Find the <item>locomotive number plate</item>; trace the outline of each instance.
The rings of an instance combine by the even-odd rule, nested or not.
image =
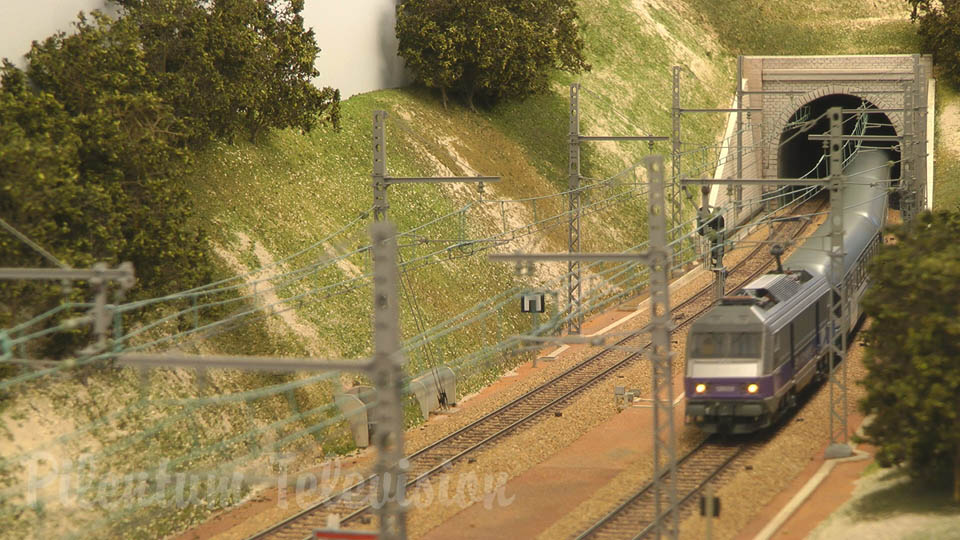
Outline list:
[[[720,392],[731,392],[735,391],[735,386],[729,385],[718,385],[714,388]]]

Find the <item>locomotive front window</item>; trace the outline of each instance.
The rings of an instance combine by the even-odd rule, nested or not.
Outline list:
[[[720,332],[698,332],[690,336],[691,352],[691,357],[701,359],[746,358],[761,358],[761,334],[757,332],[736,332],[732,333]]]
[[[724,333],[710,332],[701,332],[693,335],[693,347],[692,356],[696,358],[721,358],[725,357],[726,345],[726,336]]]
[[[761,334],[758,332],[751,332],[747,333],[730,333],[730,345],[729,356],[733,358],[759,358],[761,355]]]

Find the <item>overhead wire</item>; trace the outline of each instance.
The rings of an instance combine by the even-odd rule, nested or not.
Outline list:
[[[606,280],[615,285],[617,285],[625,281],[615,281],[620,277],[626,275],[634,269],[639,264],[635,263],[626,263],[624,264],[616,265],[613,267],[619,270],[619,271],[607,277]],[[298,415],[293,415],[287,418],[274,423],[255,434],[254,435],[262,434],[266,431],[273,428],[277,427],[281,427],[288,424],[298,420],[304,415],[311,414],[315,412],[319,407],[303,413],[298,413]],[[305,430],[289,435],[280,440],[279,443],[289,442],[291,440],[290,438],[298,435],[307,434],[316,428],[310,427]],[[203,406],[213,404],[213,402],[199,402],[194,401],[190,402],[199,406]],[[509,339],[503,343],[509,343],[508,347],[515,346],[517,345],[516,340]],[[626,173],[626,171],[631,170],[637,166],[635,164],[633,167],[620,172],[615,175],[611,178],[615,178],[619,176]],[[285,298],[275,304],[287,303],[291,300]],[[173,403],[163,403],[161,400],[156,403],[168,406],[173,406]],[[262,271],[262,269],[256,270],[249,273],[246,275],[251,275]],[[220,449],[224,448],[224,446],[219,446],[209,451],[216,451]],[[569,214],[566,212],[561,213],[556,215],[562,217],[563,217]],[[427,333],[431,329],[421,331],[419,335],[423,335]],[[460,369],[464,369],[464,364],[462,363],[457,365]],[[544,196],[547,198],[556,197],[557,195]],[[673,241],[673,244],[677,244],[680,240],[680,239]],[[369,274],[365,274],[362,278],[369,278]],[[588,294],[587,298],[589,299],[595,297]],[[552,225],[551,228],[562,225],[562,224]],[[533,232],[528,232],[523,235],[533,234]],[[354,281],[352,280],[346,280],[341,283]],[[245,458],[253,455],[252,453],[245,456]],[[228,278],[229,279],[238,279],[238,277]],[[329,403],[321,408],[330,406]],[[693,220],[691,220],[684,223],[688,224]],[[614,195],[614,197],[619,197],[622,195]],[[173,298],[166,298],[166,300],[175,299]],[[519,230],[523,230],[525,228],[518,228]],[[421,342],[422,341],[427,338],[421,338]],[[335,421],[340,421],[343,419],[341,418]],[[333,420],[329,420],[326,422],[333,422]],[[682,229],[682,226],[679,226],[678,229]],[[519,291],[514,290],[514,294]],[[279,448],[279,446],[274,446],[274,448]],[[689,232],[686,237],[690,236]],[[233,441],[237,442],[234,437]],[[180,406],[184,405],[181,402]],[[587,189],[586,187],[580,189]],[[628,196],[627,194],[622,196]],[[290,274],[294,274],[291,271]],[[359,279],[359,277],[353,279]],[[508,300],[504,300],[505,303]],[[437,326],[433,327],[437,329]],[[417,328],[421,330],[423,328]],[[484,201],[481,199],[482,203]],[[224,281],[219,282],[223,283]],[[597,288],[598,290],[601,288]],[[501,344],[497,344],[498,346]]]
[[[307,428],[307,429],[289,436],[284,439],[286,441],[292,440],[291,437],[295,437],[302,436],[309,433],[312,429],[317,429],[315,428]],[[207,453],[221,449],[224,445],[219,446],[221,447],[209,448],[207,449]],[[507,343],[506,345],[507,347],[516,346],[518,343]],[[245,459],[249,458],[253,455],[251,453],[240,459]],[[187,456],[191,456],[196,457],[198,454],[192,453]],[[294,418],[289,421],[294,421],[298,418]],[[326,423],[333,422],[333,420],[330,420]],[[621,265],[626,267],[631,265]],[[465,366],[461,364],[461,369]],[[270,427],[276,427],[275,425]],[[256,435],[254,434],[248,434],[251,435]]]
[[[11,225],[0,217],[0,225],[11,234],[34,250],[44,258],[63,269],[70,269],[70,267],[61,261],[48,251]]]
[[[630,169],[624,169],[626,170],[622,171],[616,175],[614,175],[614,179],[617,176],[624,174]],[[285,299],[281,302],[288,302],[292,299]]]

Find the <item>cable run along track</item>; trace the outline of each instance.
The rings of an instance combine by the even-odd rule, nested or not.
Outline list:
[[[439,440],[408,456],[407,486],[411,487],[424,479],[440,474],[451,465],[492,442],[513,432],[552,411],[563,407],[566,402],[608,376],[640,359],[650,343],[644,337],[645,331],[639,330],[564,371],[550,380]],[[344,525],[358,522],[362,516],[372,516],[372,504],[377,498],[378,478],[373,474],[363,480],[277,524],[252,536],[249,540],[279,539],[300,540],[311,535],[314,530],[325,526],[328,515],[337,514]],[[744,275],[734,288],[741,287],[761,273],[772,263],[772,257],[758,258],[765,246],[760,244],[730,270],[728,280]],[[693,307],[694,313],[688,316],[683,314],[672,334],[682,329],[712,306],[712,283],[675,307],[675,311]],[[777,233],[794,238],[802,234],[810,224],[794,222],[779,223]],[[631,348],[634,352],[624,355],[620,348]],[[821,201],[815,212],[819,212],[826,203]],[[810,205],[809,200],[798,208]]]

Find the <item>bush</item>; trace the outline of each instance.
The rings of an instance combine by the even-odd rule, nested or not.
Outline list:
[[[581,26],[574,0],[545,0],[534,2],[511,0],[468,0],[453,2],[442,0],[404,0],[398,5],[396,33],[399,40],[399,53],[421,84],[441,90],[445,105],[448,90],[466,96],[471,108],[475,97],[492,102],[506,98],[521,98],[546,90],[550,70],[556,68],[574,73],[590,69],[583,56],[584,41],[580,34]]]
[[[295,127],[309,131],[320,121],[329,121],[336,127],[339,123],[339,92],[331,88],[317,89],[310,80],[320,74],[313,65],[319,50],[312,30],[303,30],[303,0],[220,0],[209,2],[195,0],[120,0],[124,17],[138,28],[149,75],[155,79],[158,94],[173,107],[179,117],[192,119],[193,138],[200,142],[210,138],[231,138],[244,132],[254,141],[269,128]]]
[[[192,287],[210,280],[212,269],[206,235],[191,212],[191,197],[182,180],[190,165],[191,153],[212,139],[245,134],[254,139],[270,129],[292,127],[309,130],[319,122],[339,123],[339,93],[329,88],[319,90],[310,84],[317,47],[299,15],[304,2],[268,0],[121,0],[121,16],[116,20],[95,11],[89,19],[81,13],[73,35],[57,34],[31,47],[25,72],[4,60],[0,78],[0,216],[72,267],[88,267],[99,260],[114,266],[123,261],[133,261],[138,280],[135,298],[149,298]],[[61,302],[60,286],[0,281],[0,326],[41,313]],[[50,266],[41,257],[14,237],[0,233],[0,256],[8,266]],[[72,352],[83,331],[41,342],[31,353],[59,356]]]
[[[960,85],[960,0],[907,0],[913,7],[912,19],[919,24],[919,34],[924,48],[933,54],[935,60],[944,75],[955,85]]]
[[[913,222],[893,228],[896,243],[883,248],[869,267],[872,285],[863,299],[863,311],[874,320],[865,337],[869,346],[864,362],[869,372],[862,383],[868,392],[861,404],[863,412],[875,415],[875,419],[865,430],[868,441],[878,447],[877,460],[881,466],[904,464],[913,475],[936,476],[943,470],[952,468],[954,473],[954,499],[960,503],[960,346],[960,248],[957,242],[960,231],[960,212],[927,212],[919,215]]]

